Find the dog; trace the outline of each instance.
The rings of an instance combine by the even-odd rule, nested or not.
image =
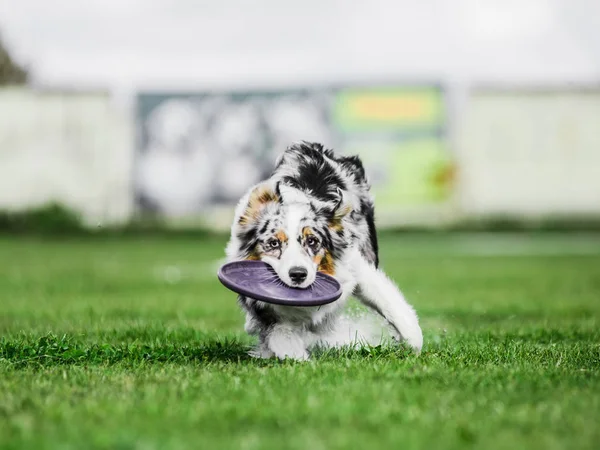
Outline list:
[[[270,304],[240,295],[239,303],[246,314],[245,332],[258,337],[258,345],[251,353],[254,357],[305,360],[309,358],[309,351],[333,330],[347,301],[351,295],[382,316],[390,326],[396,338],[403,340],[419,354],[422,348],[423,338],[417,315],[397,287],[379,267],[378,242],[374,214],[374,202],[362,162],[358,156],[336,156],[332,150],[324,148],[321,144],[302,141],[289,146],[278,159],[272,177],[251,187],[237,205],[226,252],[227,261],[260,260],[270,265],[284,284],[292,287],[305,288],[313,284],[317,271],[333,276],[341,284],[343,293],[337,301],[318,307],[295,307]]]

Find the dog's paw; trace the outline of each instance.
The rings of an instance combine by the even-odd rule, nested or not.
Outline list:
[[[290,351],[276,352],[275,355],[278,358],[282,360],[289,359],[297,361],[305,361],[309,360],[309,353],[305,350],[304,350],[300,352]]]
[[[309,354],[301,337],[294,333],[293,331],[286,327],[276,327],[270,334],[267,339],[267,345],[269,350],[273,352],[276,357],[280,359],[291,359],[301,361],[309,360]]]
[[[302,342],[299,343],[295,342],[286,342],[279,340],[281,341],[273,342],[271,344],[270,349],[274,354],[278,358],[282,360],[286,359],[290,359],[300,361],[305,361],[309,359],[309,354]]]
[[[248,353],[252,358],[261,359],[269,359],[275,356],[275,354],[270,350],[269,349],[259,345],[255,348],[249,351]]]
[[[409,331],[405,334],[404,338],[406,342],[413,350],[418,356],[421,352],[423,344],[423,336],[421,328],[417,324],[417,326]]]
[[[404,342],[418,355],[420,354],[422,349],[423,343],[423,337],[421,328],[417,324],[417,326],[410,330],[405,330],[404,335],[400,335],[397,331],[392,332],[392,339],[397,342]]]

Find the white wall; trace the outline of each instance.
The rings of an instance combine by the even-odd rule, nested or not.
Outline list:
[[[533,218],[541,216],[567,214],[600,214],[600,89],[583,91],[555,90],[538,91],[514,90],[476,90],[467,100],[457,127],[456,154],[458,180],[452,212],[441,212],[452,217],[507,214]],[[105,93],[39,93],[18,89],[2,89],[0,93],[0,209],[24,209],[56,200],[78,210],[90,225],[127,221],[133,212],[133,184],[134,162],[133,118],[114,108]],[[400,221],[413,223],[445,220],[438,211],[429,218],[406,210]],[[219,226],[229,223],[229,215],[203,218]]]
[[[79,211],[89,224],[99,224],[119,222],[129,219],[132,209],[131,184],[133,151],[131,119],[122,115],[111,106],[110,99],[106,93],[37,93],[22,89],[1,89],[0,94],[0,209],[23,209],[54,201],[60,202]]]
[[[473,92],[466,106],[458,135],[458,152],[459,182],[457,194],[461,210],[469,215],[516,214],[532,217],[547,215],[576,214],[600,214],[600,89],[583,91],[553,90],[542,91],[514,90],[497,91],[483,90]]]

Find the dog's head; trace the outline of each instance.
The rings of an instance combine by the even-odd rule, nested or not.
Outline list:
[[[241,256],[246,259],[261,260],[272,266],[281,280],[289,286],[304,288],[310,286],[315,280],[317,270],[334,276],[336,258],[345,246],[343,218],[352,210],[351,206],[345,200],[340,190],[335,201],[327,203],[318,201],[300,191],[285,185],[272,186],[266,183],[253,188],[236,224],[236,234],[239,241]]]

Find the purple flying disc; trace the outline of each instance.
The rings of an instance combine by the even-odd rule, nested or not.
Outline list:
[[[309,287],[304,289],[289,287],[280,280],[271,266],[261,261],[238,261],[223,265],[218,272],[218,278],[225,287],[237,293],[262,301],[275,304],[293,306],[317,306],[330,303],[338,299],[342,293],[341,285],[332,276],[317,272],[315,282]]]

